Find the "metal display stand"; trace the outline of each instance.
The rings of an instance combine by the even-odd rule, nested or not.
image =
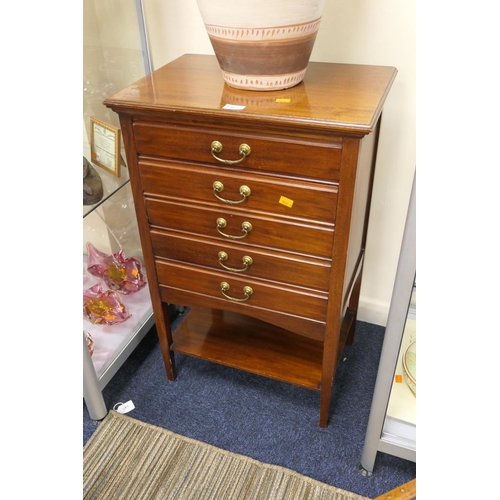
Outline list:
[[[368,476],[372,475],[378,451],[416,462],[416,442],[415,437],[416,425],[406,421],[393,422],[388,410],[397,365],[401,355],[401,350],[416,274],[416,174],[414,174],[412,189],[399,259],[385,334],[364,445],[359,469],[362,474]],[[407,432],[398,432],[410,430],[410,438]]]

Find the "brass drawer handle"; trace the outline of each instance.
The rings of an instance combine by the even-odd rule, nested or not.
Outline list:
[[[230,296],[225,293],[230,289],[230,285],[226,282],[221,282],[220,285],[220,289],[222,294],[228,299],[232,301],[241,302],[243,302],[249,299],[249,298],[253,293],[253,289],[249,286],[244,286],[243,291],[245,298],[241,299],[238,299]]]
[[[229,200],[221,197],[216,193],[221,193],[224,189],[223,183],[219,181],[215,181],[213,184],[213,189],[215,197],[224,202],[232,205],[239,204],[245,201],[251,193],[251,191],[249,187],[245,185],[240,186],[239,191],[240,194],[243,198],[240,200],[235,200],[237,201]]]
[[[236,240],[245,238],[252,229],[253,228],[251,223],[246,221],[241,224],[242,230],[244,234],[241,236],[235,236],[226,234],[221,231],[221,229],[225,228],[228,222],[223,218],[218,218],[216,222],[216,227],[219,233],[223,236],[227,238]]]
[[[214,158],[220,162],[229,165],[237,164],[244,160],[251,152],[251,147],[244,143],[239,146],[239,153],[243,157],[238,160],[226,160],[218,157],[215,153],[220,153],[223,149],[222,144],[218,141],[213,141],[211,145],[211,153]]]
[[[242,263],[243,261],[244,268],[240,269],[232,268],[225,265],[222,263],[228,259],[228,255],[225,251],[220,251],[218,254],[218,260],[220,264],[224,269],[235,272],[245,272],[253,262],[253,259],[249,256],[244,256],[242,259]]]

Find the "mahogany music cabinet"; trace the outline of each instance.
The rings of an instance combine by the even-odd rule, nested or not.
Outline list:
[[[215,55],[184,55],[104,101],[120,119],[156,325],[168,379],[176,379],[175,352],[194,356],[320,392],[319,426],[327,427],[334,374],[344,345],[353,340],[362,274],[364,253],[382,107],[398,70],[391,67],[310,62],[303,82],[291,89],[266,92],[241,91],[225,85]],[[167,307],[168,303],[191,307],[178,328],[172,334]]]

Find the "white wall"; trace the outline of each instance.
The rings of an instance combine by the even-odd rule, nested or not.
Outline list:
[[[325,9],[314,49],[311,57],[312,61],[395,66],[399,71],[385,105],[382,123],[367,245],[363,282],[358,316],[360,320],[382,325],[386,323],[416,161],[416,63],[415,38],[416,0],[326,0]],[[214,54],[207,35],[195,0],[143,0],[153,69],[157,68],[186,53]]]

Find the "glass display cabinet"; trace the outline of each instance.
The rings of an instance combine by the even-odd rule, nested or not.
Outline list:
[[[105,292],[108,288],[100,279],[90,274],[87,269],[87,243],[91,243],[99,251],[110,254],[123,250],[124,257],[136,257],[141,263],[143,259],[127,167],[126,155],[120,139],[118,118],[101,103],[106,97],[151,72],[151,67],[141,0],[83,0],[83,155],[90,163],[102,187],[102,197],[90,205],[86,205],[84,192],[83,219],[83,291],[100,282]],[[83,395],[92,420],[101,420],[108,413],[101,392],[123,363],[154,324],[154,320],[148,286],[135,293],[119,296],[130,316],[124,323],[109,325],[94,324],[84,317],[83,324]],[[120,168],[115,171],[104,167],[93,152],[95,148],[92,126],[93,119],[118,131],[116,159]]]
[[[372,403],[359,470],[364,475],[372,475],[378,451],[416,462],[416,456],[416,203],[415,199],[416,179],[414,174],[413,184],[393,292],[379,365]]]
[[[101,392],[113,376],[153,325],[154,320],[148,286],[146,286],[137,292],[129,295],[118,294],[130,317],[122,323],[109,325],[101,324],[94,324],[87,318],[83,318],[84,344],[84,398],[92,420],[101,420],[107,414]],[[87,269],[87,243],[91,243],[95,248],[107,254],[113,254],[122,249],[125,257],[135,257],[143,261],[133,201],[129,183],[127,179],[121,186],[111,192],[100,205],[85,214],[83,222],[83,290],[87,290],[97,284],[101,284],[104,291],[108,289],[101,279],[90,274]],[[88,334],[91,340],[90,350],[87,345]],[[147,277],[142,269],[146,282]]]

